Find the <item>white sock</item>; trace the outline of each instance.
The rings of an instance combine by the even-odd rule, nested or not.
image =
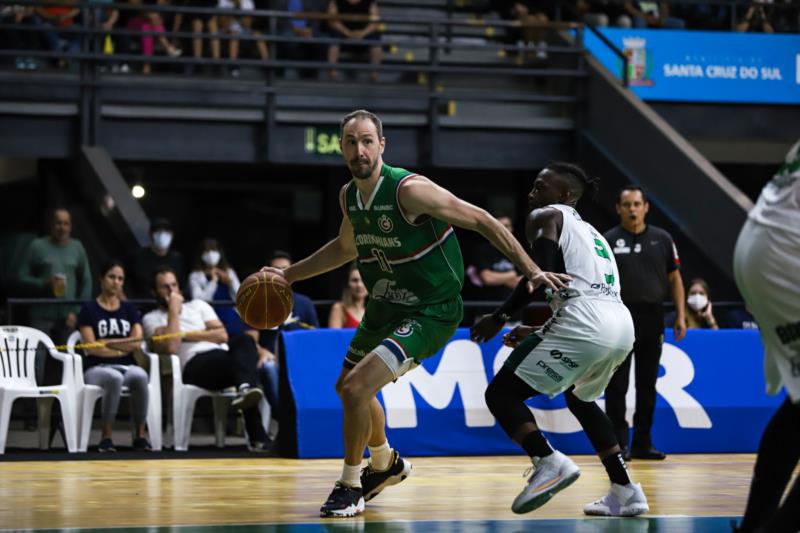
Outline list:
[[[357,465],[353,466],[344,463],[341,477],[340,482],[345,485],[352,488],[361,488],[360,475],[361,465]]]
[[[389,468],[392,457],[392,449],[386,440],[382,445],[375,447],[370,446],[368,447],[370,455],[370,463],[375,471],[383,471]]]

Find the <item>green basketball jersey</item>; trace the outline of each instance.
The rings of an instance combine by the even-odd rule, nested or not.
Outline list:
[[[353,228],[358,254],[358,267],[371,298],[392,303],[413,306],[434,304],[448,301],[459,296],[463,284],[464,268],[460,247],[451,225],[430,217],[419,223],[409,223],[401,211],[398,200],[398,188],[403,181],[415,174],[403,169],[390,167],[384,163],[381,169],[381,175],[370,198],[362,199],[353,180],[348,184],[345,193],[345,208]]]

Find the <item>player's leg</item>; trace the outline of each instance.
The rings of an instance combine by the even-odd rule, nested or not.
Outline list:
[[[377,403],[375,396],[383,386],[395,379],[393,374],[380,357],[372,352],[343,377],[339,391],[344,413],[345,463],[349,465],[354,465],[360,468],[364,450],[373,433],[373,401]],[[352,484],[360,484],[358,475]],[[380,416],[378,422],[382,422],[384,417]],[[382,429],[376,431],[383,433]]]
[[[356,364],[352,369],[343,368],[336,386],[343,408],[343,427],[345,454],[342,475],[320,510],[321,516],[338,517],[349,517],[363,512],[365,503],[361,481],[361,466],[365,446],[372,435],[372,401],[379,390],[386,384],[394,379],[393,373],[376,354],[370,353]]]
[[[792,403],[788,397],[769,422],[762,436],[760,443],[744,517],[739,531],[744,532],[759,531],[769,522],[777,524],[778,522],[774,520],[784,491],[800,458],[800,405]],[[797,506],[791,510],[786,507],[790,504],[788,497],[782,508],[784,513],[796,513]],[[797,493],[797,487],[793,487],[793,493]]]
[[[586,506],[584,512],[591,515],[616,516],[636,516],[649,510],[644,492],[639,484],[633,484],[629,476],[628,470],[610,419],[594,401],[589,402],[581,400],[570,390],[565,393],[566,402],[570,411],[579,421],[607,472],[611,484],[611,490],[608,495]]]
[[[561,453],[553,449],[538,427],[534,415],[524,402],[540,392],[531,385],[539,380],[535,376],[531,376],[531,369],[543,369],[556,379],[564,379],[546,363],[538,364],[542,359],[542,354],[537,354],[536,349],[542,342],[542,338],[534,333],[515,348],[504,365],[490,383],[485,394],[486,404],[508,436],[526,452],[532,461],[533,469],[526,486],[512,504],[512,510],[516,513],[525,513],[541,507],[557,493],[572,484],[580,475],[580,470],[573,461]],[[515,373],[523,364],[528,368],[525,381]]]
[[[460,298],[456,298],[450,302],[426,307],[410,315],[403,315],[386,338],[373,351],[381,357],[396,379],[400,378],[404,373],[416,367],[424,359],[438,352],[452,336],[462,317],[463,310]],[[362,472],[361,479],[365,500],[369,501],[388,487],[400,483],[411,474],[412,465],[409,461],[401,457],[398,451],[391,448],[385,436],[385,418],[383,410],[375,399],[372,404],[373,412],[373,428],[369,443],[370,461]]]

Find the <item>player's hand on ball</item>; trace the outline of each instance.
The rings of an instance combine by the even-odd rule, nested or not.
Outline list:
[[[514,348],[523,340],[529,336],[534,330],[534,328],[529,326],[518,326],[503,336],[503,341],[504,345]]]
[[[287,275],[288,272],[282,269],[277,268],[269,266],[265,266],[260,269],[260,272],[264,272],[270,274],[275,274],[279,275],[285,279],[286,279],[289,284],[291,284],[293,280],[289,279]]]

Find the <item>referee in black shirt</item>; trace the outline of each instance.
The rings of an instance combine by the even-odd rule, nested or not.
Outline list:
[[[645,224],[645,217],[649,210],[649,203],[642,188],[632,185],[621,190],[615,207],[622,223],[603,234],[613,249],[620,275],[621,295],[632,316],[635,329],[635,341],[632,354],[635,358],[636,401],[633,438],[628,456],[637,459],[662,460],[666,455],[652,445],[651,434],[656,398],[656,386],[663,341],[664,314],[662,303],[670,293],[677,311],[674,327],[675,340],[681,340],[686,332],[684,288],[679,270],[680,260],[670,234],[657,227]],[[630,354],[613,376],[605,391],[606,411],[613,423],[618,440],[624,452],[628,451],[629,432],[625,416],[625,398],[629,383],[631,359]]]

